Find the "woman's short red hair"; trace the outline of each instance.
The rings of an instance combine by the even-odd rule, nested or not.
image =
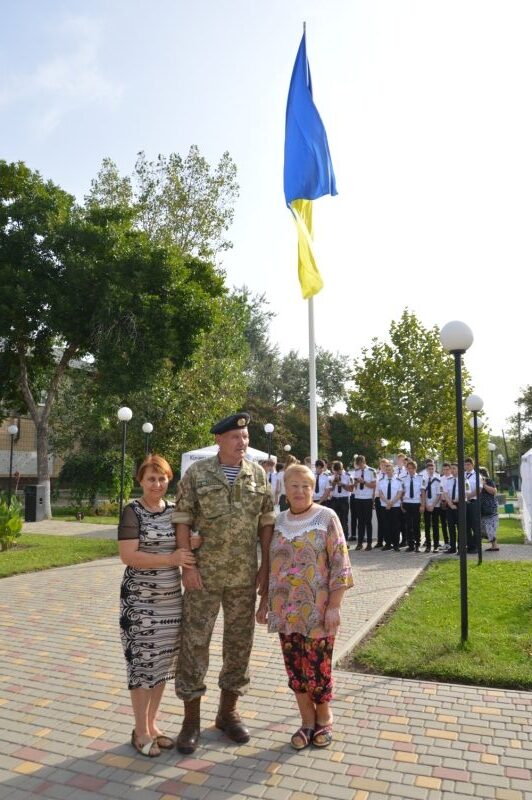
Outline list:
[[[150,468],[157,472],[165,474],[168,477],[169,481],[173,479],[173,472],[168,462],[161,456],[153,454],[148,456],[147,456],[140,466],[137,473],[136,478],[139,483],[142,479],[147,469]]]

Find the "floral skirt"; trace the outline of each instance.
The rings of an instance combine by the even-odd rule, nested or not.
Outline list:
[[[299,633],[287,634],[279,634],[289,687],[296,693],[307,693],[314,703],[330,702],[332,698],[332,656],[335,637],[329,636],[317,639],[308,638]]]
[[[499,523],[499,519],[498,514],[488,516],[481,516],[481,534],[487,537],[489,541],[493,541],[496,537],[498,527]]]

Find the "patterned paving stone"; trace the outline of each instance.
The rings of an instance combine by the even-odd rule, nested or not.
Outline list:
[[[336,672],[336,740],[331,750],[292,752],[287,740],[299,722],[281,663],[278,641],[258,628],[252,660],[252,686],[240,706],[253,735],[249,744],[238,748],[213,727],[218,697],[216,682],[221,650],[221,623],[215,629],[207,694],[202,704],[203,727],[201,745],[192,758],[170,751],[153,760],[143,758],[129,747],[132,719],[117,625],[118,589],[123,568],[116,559],[0,580],[0,799],[23,800],[39,797],[82,800],[105,798],[145,800],[246,800],[379,800],[390,797],[429,800],[458,800],[471,797],[494,800],[532,800],[532,695],[525,693]],[[364,552],[352,553],[357,587],[347,595],[336,655],[348,651],[411,584],[428,560]],[[161,719],[168,734],[176,735],[182,718],[181,707],[169,686],[163,700]]]

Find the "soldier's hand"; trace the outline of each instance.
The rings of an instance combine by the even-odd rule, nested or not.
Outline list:
[[[203,589],[203,585],[200,574],[199,570],[195,567],[191,567],[183,571],[182,575],[182,579],[183,585],[186,591],[199,591]]]

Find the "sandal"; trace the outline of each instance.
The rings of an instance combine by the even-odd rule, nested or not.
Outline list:
[[[292,736],[290,742],[293,749],[298,750],[302,750],[309,746],[313,740],[314,729],[310,728],[300,727]]]
[[[135,729],[133,729],[131,737],[131,743],[135,750],[142,755],[147,757],[152,758],[156,757],[160,755],[160,750],[158,744],[156,740],[151,740],[144,744],[141,744],[137,739]]]
[[[155,737],[154,741],[158,745],[160,749],[171,750],[175,747],[175,741],[171,738],[162,734],[160,734]]]
[[[312,742],[313,746],[320,748],[324,748],[329,746],[333,742],[332,727],[332,723],[324,725],[319,725],[315,728],[314,735]]]

